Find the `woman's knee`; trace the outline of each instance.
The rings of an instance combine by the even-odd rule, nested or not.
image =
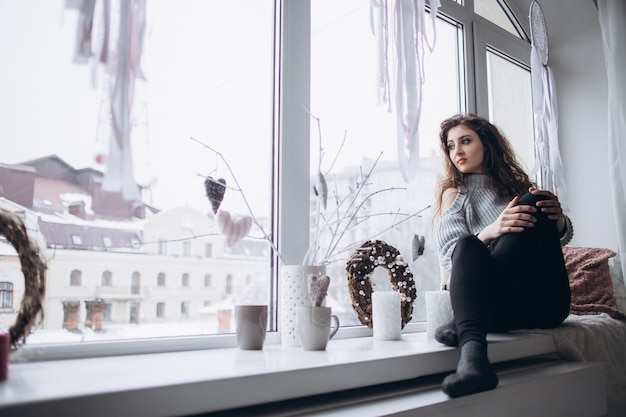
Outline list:
[[[520,199],[518,203],[518,205],[526,205],[535,206],[538,201],[546,200],[550,198],[544,195],[535,195],[529,192],[529,193],[524,194]]]
[[[489,256],[489,253],[485,245],[473,234],[464,234],[458,238],[452,257],[453,264],[459,261],[464,262],[469,258],[474,258],[482,256]]]

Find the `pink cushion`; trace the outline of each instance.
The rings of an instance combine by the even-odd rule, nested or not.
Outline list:
[[[571,304],[570,313],[578,315],[591,315],[605,313],[616,319],[626,320],[626,315],[619,310],[614,296],[608,260],[616,255],[614,251],[604,248],[573,247],[565,245],[563,252],[570,283],[571,295]]]

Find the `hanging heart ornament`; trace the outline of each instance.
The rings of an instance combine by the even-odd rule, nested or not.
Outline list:
[[[214,214],[216,214],[223,200],[226,189],[226,181],[222,178],[215,180],[213,177],[209,176],[205,178],[204,184],[207,197],[211,203]]]
[[[423,236],[418,235],[414,235],[412,239],[411,245],[412,253],[412,261],[416,261],[419,256],[423,255],[425,247],[425,237]]]
[[[233,219],[228,211],[224,210],[220,210],[216,217],[217,225],[221,233],[226,237],[226,241],[229,247],[231,247],[248,235],[252,224],[252,218],[249,216],[241,216],[235,219]]]
[[[310,298],[313,306],[321,306],[324,298],[327,294],[327,292],[330,282],[330,278],[327,276],[318,277],[317,275],[311,274],[308,277],[308,289]]]

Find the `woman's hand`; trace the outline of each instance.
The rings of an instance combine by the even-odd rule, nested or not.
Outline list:
[[[487,245],[493,240],[507,233],[516,233],[523,232],[528,227],[533,227],[536,220],[534,216],[530,213],[536,212],[537,208],[527,205],[517,205],[519,201],[520,197],[516,195],[495,221],[478,234],[477,237]]]
[[[566,224],[560,203],[557,199],[559,198],[549,191],[545,190],[539,190],[531,186],[528,191],[534,195],[542,195],[548,197],[548,199],[539,201],[535,205],[540,208],[542,212],[548,214],[548,218],[557,222],[557,226],[560,236],[564,233]]]

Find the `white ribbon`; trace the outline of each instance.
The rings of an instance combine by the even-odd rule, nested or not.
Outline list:
[[[424,58],[426,50],[433,51],[436,37],[436,14],[440,5],[439,0],[431,0],[430,14],[432,26],[433,42],[429,44],[424,25],[426,10],[425,0],[395,0],[390,14],[388,1],[384,0],[379,1],[373,0],[371,4],[370,15],[371,20],[378,16],[379,77],[378,78],[379,100],[387,104],[390,112],[390,87],[388,64],[389,60],[388,53],[389,15],[393,15],[393,38],[395,46],[395,110],[397,118],[397,147],[399,168],[406,183],[415,178],[419,159],[419,129],[422,101],[422,87],[425,81]]]
[[[108,60],[110,71],[109,87],[112,127],[112,136],[110,142],[107,171],[103,179],[102,189],[106,191],[121,192],[124,199],[130,201],[141,199],[140,191],[134,179],[130,140],[131,128],[131,113],[134,94],[134,82],[137,77],[143,77],[139,63],[142,47],[142,41],[145,19],[145,5],[144,0],[121,0],[119,32],[116,60]]]

